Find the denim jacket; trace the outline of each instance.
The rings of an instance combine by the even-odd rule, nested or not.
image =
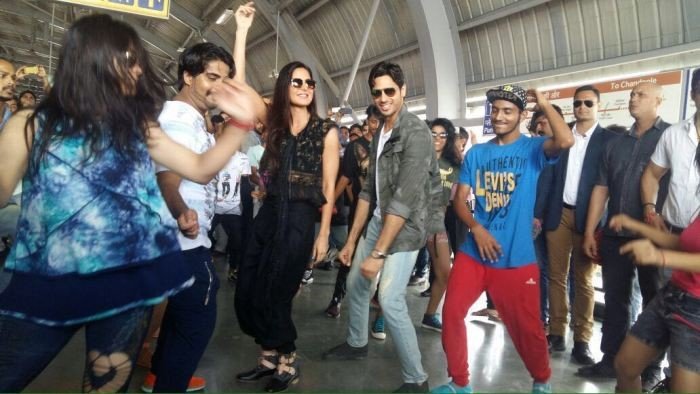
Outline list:
[[[367,176],[359,198],[370,202],[370,215],[372,215],[377,203],[377,192],[380,197],[380,208],[382,215],[390,214],[402,217],[406,222],[390,247],[388,253],[418,250],[426,244],[427,234],[444,231],[444,213],[439,207],[442,190],[438,164],[430,132],[425,123],[415,115],[408,112],[405,105],[401,110],[390,137],[377,160],[377,153],[379,136],[375,137],[371,144],[370,162]],[[380,180],[379,184],[380,190],[376,190],[376,179],[377,174]],[[383,123],[378,130],[383,128]]]

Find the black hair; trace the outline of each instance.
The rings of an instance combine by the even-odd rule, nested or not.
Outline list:
[[[356,128],[360,129],[361,131],[361,125],[357,123],[355,123],[350,126],[350,131],[351,131]]]
[[[607,129],[617,134],[623,134],[627,132],[627,128],[624,126],[616,124],[614,124],[606,126]]]
[[[298,68],[303,68],[308,71],[311,78],[314,78],[311,69],[303,63],[298,61],[293,61],[282,68],[276,81],[273,96],[271,108],[268,110],[267,133],[265,152],[261,160],[261,164],[260,168],[266,169],[270,175],[275,175],[279,169],[281,158],[281,147],[282,141],[288,132],[292,120],[289,88],[293,73]],[[307,109],[311,116],[311,120],[318,117],[316,110],[315,94]]]
[[[544,115],[544,110],[543,112],[540,108],[534,112],[532,116],[529,124],[527,128],[529,132],[533,132],[536,128],[536,120],[540,117]],[[561,109],[558,105],[554,104],[552,104],[552,106],[559,115],[563,118],[563,113]]]
[[[55,73],[55,82],[47,96],[28,119],[26,129],[27,147],[35,131],[34,121],[41,119],[42,134],[33,147],[37,152],[29,166],[30,170],[35,169],[46,154],[50,144],[78,136],[85,138],[86,160],[111,147],[123,155],[131,156],[135,154],[137,145],[144,143],[148,132],[148,122],[156,120],[165,98],[165,94],[162,83],[153,70],[146,52],[137,33],[130,25],[103,14],[94,14],[79,19],[65,32]],[[141,75],[135,79],[130,70],[137,65],[141,68]]]
[[[372,117],[374,117],[381,120],[383,117],[381,113],[376,105],[372,104],[367,107],[365,112],[367,116],[367,118]]]
[[[235,67],[232,55],[226,49],[211,43],[200,43],[186,49],[179,57],[178,66],[178,74],[177,87],[180,91],[184,85],[184,73],[186,72],[193,77],[195,77],[203,72],[208,62],[215,60],[220,60],[229,66],[230,70],[228,77],[231,78],[235,75]]]
[[[431,130],[436,126],[441,126],[447,133],[447,137],[445,145],[442,152],[441,157],[448,161],[452,166],[459,166],[461,161],[457,154],[457,150],[455,148],[456,135],[456,131],[455,127],[451,121],[445,118],[436,118],[430,122],[429,126]]]
[[[597,88],[592,85],[584,85],[580,87],[579,87],[575,90],[574,95],[575,96],[580,92],[586,91],[590,91],[594,92],[599,102],[600,100],[600,92]]]
[[[20,98],[24,95],[28,93],[32,95],[35,101],[37,100],[37,97],[35,93],[31,90],[26,90],[22,91],[17,97]]]
[[[370,89],[374,87],[374,80],[379,77],[384,76],[389,76],[400,88],[404,86],[404,75],[402,70],[400,66],[394,63],[386,62],[381,62],[373,66],[369,74],[368,82]]]
[[[459,127],[459,138],[465,139],[469,139],[470,137],[469,133],[467,129],[463,127]]]

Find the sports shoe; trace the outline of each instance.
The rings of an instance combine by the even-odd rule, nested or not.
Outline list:
[[[422,322],[422,327],[431,330],[439,332],[443,331],[442,330],[442,325],[441,321],[437,318],[437,314],[424,314],[424,316]]]
[[[548,394],[552,393],[552,389],[551,384],[547,382],[548,383],[533,382],[533,386],[532,391],[533,394]]]
[[[426,280],[425,276],[413,275],[412,275],[409,281],[408,286],[418,286],[423,285],[426,281]]]
[[[331,318],[339,318],[340,314],[340,310],[341,304],[334,299],[334,300],[331,301],[329,305],[325,311],[326,316],[327,316]]]
[[[377,316],[372,326],[371,333],[372,337],[379,340],[383,340],[386,339],[386,334],[384,324],[384,317],[382,316]]]
[[[304,272],[303,276],[302,281],[301,280],[302,285],[308,285],[312,284],[314,280],[313,275],[313,269],[306,269]]]
[[[206,380],[203,378],[195,376],[192,376],[190,380],[186,391],[189,392],[202,391],[206,386]],[[156,377],[157,376],[150,372],[147,375],[141,388],[142,391],[148,393],[152,393],[156,381]]]
[[[455,381],[450,381],[449,383],[439,386],[433,389],[430,393],[439,394],[449,394],[456,393],[454,394],[463,393],[473,393],[473,390],[471,386],[472,385],[460,386],[453,382]]]
[[[551,351],[555,351],[559,352],[567,350],[566,349],[565,340],[563,336],[551,334],[547,336],[547,338],[548,344]],[[585,365],[590,365],[595,363],[594,361],[593,363],[587,364]]]
[[[606,361],[605,358],[603,360],[598,362],[595,364],[579,368],[575,375],[586,378],[593,379],[616,379],[616,372],[612,362],[610,361]]]
[[[397,389],[392,392],[396,393],[428,393],[429,389],[428,382],[424,381],[423,383],[404,383]]]
[[[350,346],[347,342],[343,342],[343,343],[330,349],[322,354],[322,359],[325,360],[345,361],[346,360],[360,360],[366,358],[368,353],[368,345],[359,348]]]

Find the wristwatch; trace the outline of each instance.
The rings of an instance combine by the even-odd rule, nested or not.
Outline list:
[[[379,251],[375,249],[371,251],[370,256],[375,259],[385,259],[389,256],[386,253]]]

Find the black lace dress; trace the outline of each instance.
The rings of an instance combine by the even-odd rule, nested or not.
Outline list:
[[[235,301],[236,312],[241,329],[266,350],[277,350],[281,353],[290,353],[296,350],[294,342],[298,336],[291,315],[292,301],[300,285],[304,270],[310,261],[315,235],[315,220],[321,206],[327,202],[322,192],[322,159],[325,135],[335,124],[313,117],[302,132],[295,136],[288,131],[281,145],[281,163],[275,176],[269,176],[263,167],[262,174],[267,190],[267,197],[254,221],[245,256],[239,270]]]

